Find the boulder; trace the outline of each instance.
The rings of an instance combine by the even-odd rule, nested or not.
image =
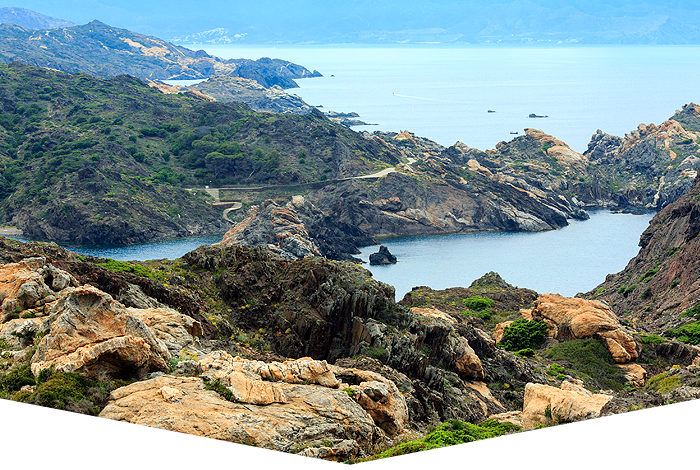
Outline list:
[[[329,459],[345,459],[369,454],[384,434],[375,425],[369,414],[344,391],[317,385],[277,384],[287,398],[287,402],[259,405],[227,401],[215,391],[206,389],[206,383],[200,378],[163,375],[150,380],[142,381],[114,390],[110,395],[110,401],[98,416],[107,418],[200,436],[288,452],[292,452],[308,448],[320,448],[314,455]]]
[[[335,368],[346,380],[350,378],[355,385],[339,385],[370,415],[377,426],[384,430],[386,434],[393,437],[404,431],[409,421],[409,414],[406,401],[394,382],[375,372],[353,368],[349,369]]]
[[[549,336],[561,341],[594,337],[601,339],[611,354],[615,363],[625,363],[635,360],[638,356],[637,345],[630,331],[620,323],[617,317],[606,303],[599,301],[588,300],[577,298],[567,298],[557,294],[541,294],[536,301],[533,310],[524,313],[531,315],[532,319],[536,321],[541,320],[548,324],[549,330]]]
[[[534,383],[526,383],[522,419],[523,429],[533,429],[539,424],[558,424],[592,418],[599,417],[602,409],[613,397],[608,395],[594,394],[584,388],[581,381],[570,379],[563,382],[560,388]]]
[[[23,311],[29,309],[36,309],[32,312],[36,317],[43,314],[43,306],[56,300],[56,294],[71,285],[76,286],[78,285],[74,278],[69,274],[47,263],[45,257],[35,257],[23,260],[17,263],[9,263],[0,265],[0,301],[1,305],[0,316],[0,323],[17,316]]]
[[[632,384],[637,387],[642,388],[646,383],[647,375],[647,371],[643,367],[638,364],[634,363],[627,364],[617,364],[623,371],[628,382]]]
[[[153,331],[141,320],[109,295],[91,286],[84,286],[70,289],[52,306],[43,327],[47,334],[42,339],[32,359],[31,370],[37,376],[42,369],[54,366],[57,371],[71,372],[82,370],[93,376],[101,372],[132,376],[152,370],[167,370],[171,356],[165,343],[157,338]]]
[[[369,259],[370,265],[380,265],[393,264],[397,263],[397,258],[389,252],[388,248],[382,245],[377,253],[370,254]]]

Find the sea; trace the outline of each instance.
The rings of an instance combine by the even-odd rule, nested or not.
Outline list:
[[[572,149],[583,153],[596,129],[621,137],[643,123],[661,124],[685,104],[700,99],[696,77],[700,75],[700,46],[585,46],[579,45],[517,46],[494,45],[482,46],[406,45],[384,46],[274,46],[183,45],[192,49],[203,49],[222,58],[281,58],[320,72],[324,77],[296,80],[300,87],[288,90],[323,111],[357,112],[363,121],[377,125],[354,127],[355,131],[409,131],[447,146],[459,141],[483,151],[523,134],[524,128],[534,127],[565,141]],[[590,221],[571,221],[569,226],[550,232],[526,233],[521,232],[456,234],[390,238],[380,240],[400,261],[395,265],[370,268],[375,278],[395,286],[397,301],[414,286],[424,285],[437,289],[467,285],[489,271],[496,271],[510,284],[569,296],[595,288],[610,273],[619,272],[638,251],[639,238],[654,213],[634,215],[592,210]],[[123,260],[176,258],[200,245],[219,241],[221,237],[208,237],[121,247],[71,247],[74,251]],[[362,248],[360,258],[366,261],[376,246]],[[530,113],[547,117],[529,118]]]

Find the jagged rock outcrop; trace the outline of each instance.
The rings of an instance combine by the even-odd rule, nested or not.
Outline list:
[[[324,256],[330,259],[360,262],[351,255],[359,253],[358,246],[376,244],[375,240],[360,228],[338,220],[334,217],[325,214],[314,206],[308,199],[301,196],[294,196],[282,206],[282,201],[267,200],[257,206],[252,207],[247,218],[230,229],[223,237],[221,245],[263,246],[285,258],[294,259],[316,256]]]
[[[693,153],[700,134],[696,124],[700,115],[700,108],[691,102],[669,119],[658,126],[651,124],[640,124],[637,129],[621,138],[607,134],[599,130],[592,137],[585,155],[590,161],[594,185],[586,184],[574,186],[573,190],[579,200],[588,205],[607,206],[623,206],[630,205],[658,210],[675,201],[688,191],[700,167],[700,158]],[[623,185],[617,187],[621,180]]]
[[[382,265],[393,264],[397,263],[397,258],[389,252],[388,248],[382,245],[377,253],[370,254],[369,261],[370,265]]]
[[[619,321],[608,305],[602,302],[575,298],[567,298],[557,294],[541,294],[536,301],[533,309],[523,312],[524,317],[537,321],[543,320],[549,328],[549,336],[558,340],[563,341],[593,337],[601,339],[616,363],[625,363],[635,360],[638,356],[637,345],[631,333]]]
[[[222,102],[229,102],[233,101],[242,102],[246,104],[256,111],[279,113],[304,114],[311,112],[312,107],[305,103],[299,96],[285,92],[280,86],[274,85],[267,88],[255,81],[238,77],[214,76],[204,82],[184,88],[184,90],[194,90]]]
[[[304,224],[295,211],[295,204],[303,204],[302,196],[296,196],[293,201],[283,207],[271,200],[267,200],[259,206],[253,206],[250,210],[247,218],[233,227],[225,234],[221,244],[251,247],[258,246],[263,246],[284,258],[293,259],[305,258],[311,256],[321,256],[319,249],[311,240]]]

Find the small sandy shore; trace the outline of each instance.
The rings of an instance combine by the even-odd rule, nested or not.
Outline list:
[[[0,236],[20,236],[24,233],[21,230],[13,227],[0,227]]]

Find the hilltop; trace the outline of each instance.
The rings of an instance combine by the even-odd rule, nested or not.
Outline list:
[[[64,27],[71,27],[76,25],[69,21],[50,17],[27,9],[14,7],[5,7],[0,9],[0,24],[15,24],[27,29],[40,30],[54,29]]]

